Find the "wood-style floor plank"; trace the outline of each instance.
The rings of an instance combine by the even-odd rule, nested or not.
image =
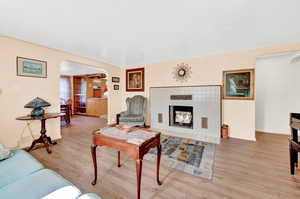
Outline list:
[[[163,186],[157,186],[155,178],[155,164],[143,160],[142,188],[141,195],[143,199],[187,199],[222,198],[251,199],[255,198],[272,199],[283,198],[287,199],[300,198],[300,169],[294,177],[289,174],[288,136],[258,133],[256,142],[235,139],[223,140],[217,147],[214,169],[214,175],[213,180],[202,179],[170,168],[161,167],[161,178],[163,182]],[[84,192],[93,192],[98,194],[105,199],[127,199],[136,197],[136,187],[135,162],[122,153],[121,158],[122,168],[117,168],[117,152],[108,148],[97,148],[98,152],[97,154],[99,171],[97,186],[90,185],[93,178],[92,160],[90,155],[91,135],[91,131],[105,126],[106,122],[104,119],[80,116],[74,116],[72,119],[72,127],[62,127],[62,140],[60,140],[58,145],[52,147],[53,153],[49,155],[43,148],[32,151],[31,154],[43,163],[47,167],[59,173],[74,184]]]

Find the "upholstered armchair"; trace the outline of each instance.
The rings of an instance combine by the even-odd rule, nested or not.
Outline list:
[[[146,98],[140,95],[137,95],[131,98],[128,97],[126,100],[127,108],[127,110],[117,115],[117,124],[120,124],[132,126],[145,126],[145,116],[146,102]]]

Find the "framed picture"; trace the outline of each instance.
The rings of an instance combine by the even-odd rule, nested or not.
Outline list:
[[[17,57],[16,63],[17,65],[17,75],[20,76],[33,77],[46,78],[47,76],[47,62],[45,61],[20,57]]]
[[[228,99],[247,100],[253,100],[254,98],[254,69],[245,69],[243,70],[237,70],[223,71],[223,99]]]
[[[117,83],[121,82],[120,81],[120,78],[118,77],[112,77],[112,82]]]
[[[114,85],[114,90],[119,90],[119,85]]]
[[[126,91],[129,92],[133,92],[144,91],[144,68],[137,68],[133,69],[127,69],[126,72]]]

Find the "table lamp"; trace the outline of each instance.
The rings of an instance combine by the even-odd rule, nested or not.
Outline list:
[[[45,112],[43,108],[43,107],[47,107],[52,105],[51,104],[44,100],[38,97],[36,97],[36,98],[32,100],[23,107],[26,108],[33,108],[32,113],[31,111],[31,116],[34,117],[36,117],[43,116]]]

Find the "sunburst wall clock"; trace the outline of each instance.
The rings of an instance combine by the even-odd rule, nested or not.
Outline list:
[[[176,81],[185,82],[190,78],[192,73],[191,68],[188,64],[182,63],[181,64],[177,64],[177,66],[175,67],[173,72],[174,78]]]

